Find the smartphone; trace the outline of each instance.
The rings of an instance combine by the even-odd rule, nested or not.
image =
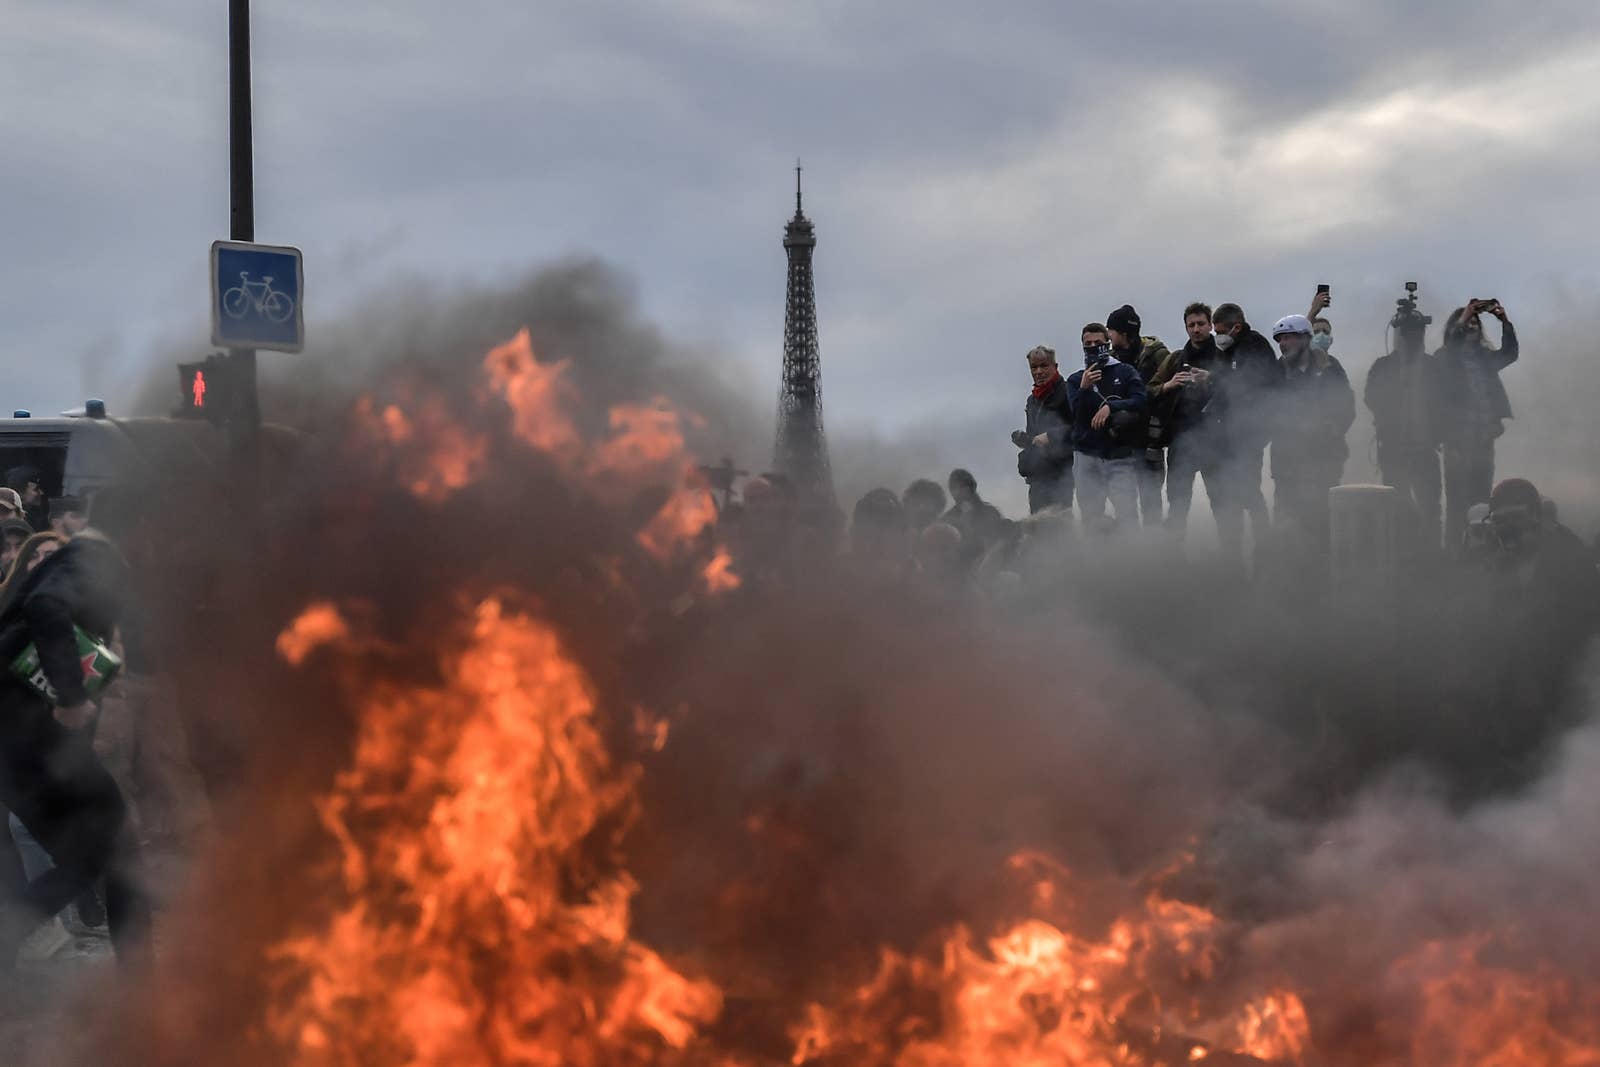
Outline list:
[[[1329,297],[1326,302],[1327,306],[1331,307],[1331,288],[1329,284],[1325,283],[1319,283],[1316,290],[1318,294],[1325,294]]]

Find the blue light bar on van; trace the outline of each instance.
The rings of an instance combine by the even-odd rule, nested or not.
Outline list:
[[[15,409],[12,418],[31,418],[31,412],[25,409]]]

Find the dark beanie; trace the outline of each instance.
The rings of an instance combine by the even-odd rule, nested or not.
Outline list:
[[[1138,336],[1141,325],[1141,321],[1137,312],[1131,305],[1125,304],[1109,314],[1106,321],[1109,328],[1124,334]]]

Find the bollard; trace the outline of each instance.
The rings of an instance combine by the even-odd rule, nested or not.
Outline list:
[[[1341,485],[1328,490],[1331,528],[1331,578],[1335,599],[1350,606],[1382,607],[1398,580],[1398,493],[1393,487],[1380,485]]]

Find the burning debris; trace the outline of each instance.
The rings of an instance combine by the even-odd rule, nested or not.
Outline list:
[[[1524,923],[1514,893],[1542,879],[1555,912],[1570,917],[1595,864],[1582,849],[1518,842],[1519,871],[1460,880],[1445,860],[1464,850],[1504,851],[1526,826],[1559,840],[1580,822],[1504,808],[1482,820],[1418,802],[1382,824],[1349,805],[1260,858],[1196,856],[1224,812],[1265,803],[1255,781],[1295,736],[1288,728],[1212,712],[1149,671],[1122,672],[1125,653],[1064,610],[1026,634],[984,613],[828,575],[787,587],[781,604],[755,588],[694,454],[705,423],[668,390],[595,403],[576,355],[541,361],[534,328],[491,348],[468,389],[448,392],[417,379],[350,402],[328,478],[301,507],[346,500],[346,529],[311,531],[363,549],[273,573],[276,636],[257,699],[279,717],[238,806],[242,821],[175,927],[156,993],[126,1009],[121,1047],[139,1063],[389,1067],[460,1064],[729,1067],[1128,1067],[1164,1064],[1430,1065],[1600,1065],[1600,952],[1553,953],[1550,929]],[[1580,752],[1540,811],[1581,809],[1592,755]],[[460,509],[486,516],[474,535],[441,531],[437,543],[395,537]]]

